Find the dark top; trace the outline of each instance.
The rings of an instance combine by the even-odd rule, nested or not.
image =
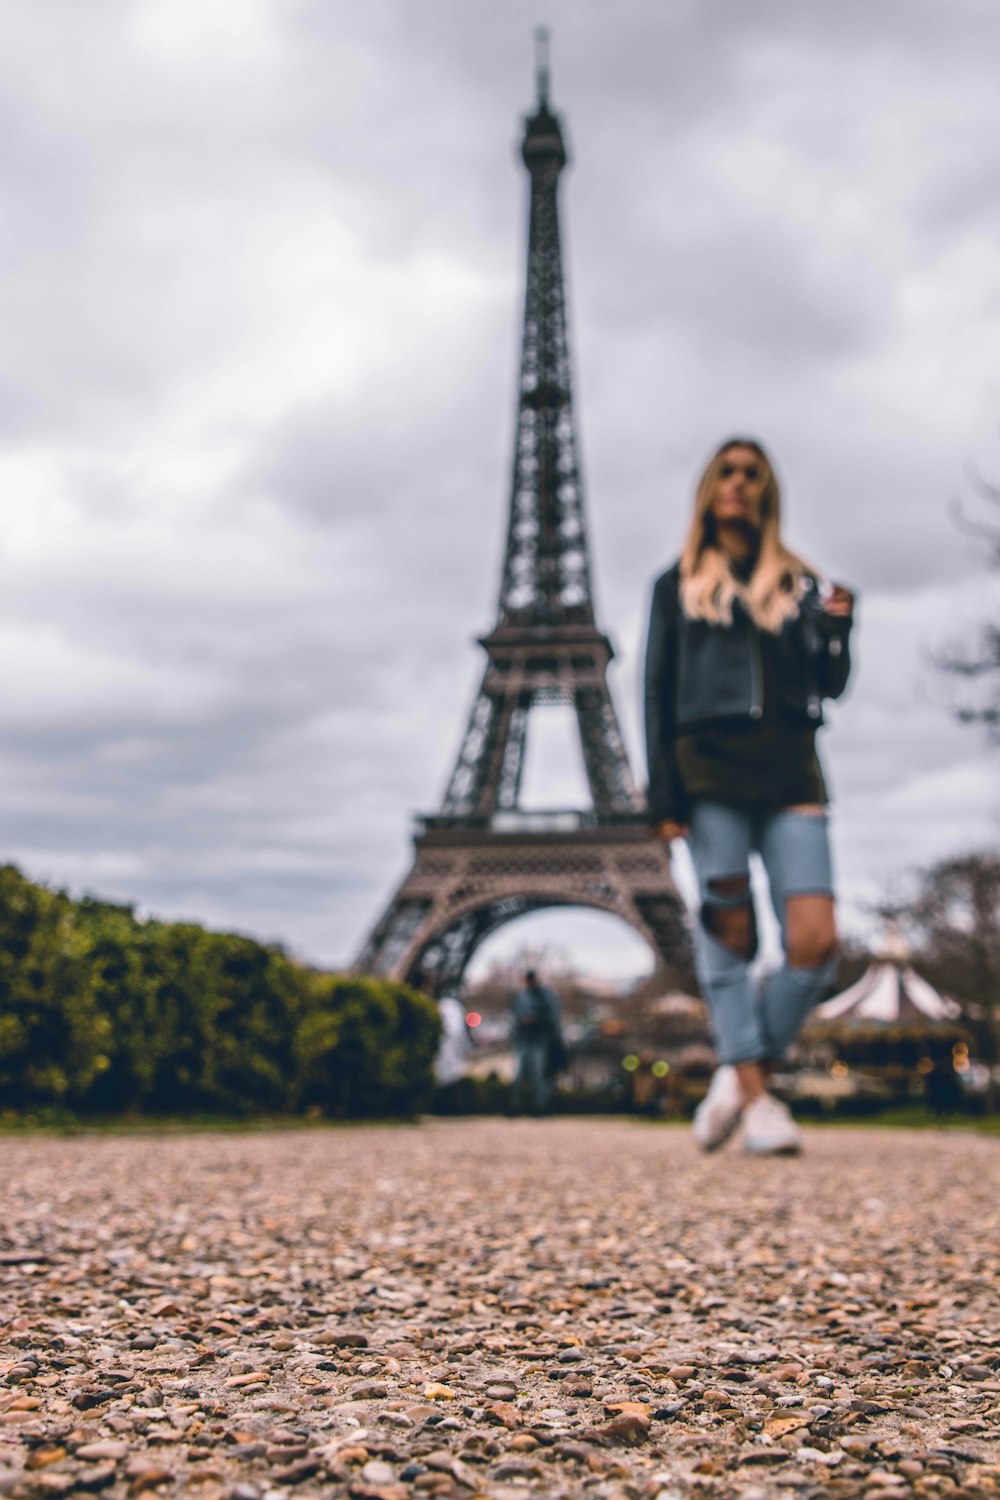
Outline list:
[[[826,803],[829,796],[815,746],[815,725],[781,712],[777,689],[778,658],[776,637],[761,631],[760,640],[763,691],[761,717],[755,720],[735,719],[704,726],[692,732],[679,734],[675,742],[676,768],[686,795],[740,804],[750,803],[783,806]]]
[[[816,578],[805,574],[798,613],[775,633],[760,630],[738,599],[734,603],[732,623],[717,625],[687,617],[681,605],[679,564],[659,576],[653,588],[645,668],[645,723],[649,777],[648,812],[653,825],[667,819],[686,822],[693,796],[776,807],[827,802],[827,792],[815,747],[815,732],[823,721],[822,701],[842,694],[850,672],[851,619],[827,614]]]
[[[559,1000],[554,992],[544,984],[528,985],[515,995],[512,1005],[513,1037],[515,1042],[548,1040],[560,1034]]]

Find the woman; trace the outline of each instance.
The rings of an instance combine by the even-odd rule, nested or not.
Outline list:
[[[650,817],[660,838],[687,838],[698,879],[700,908],[695,957],[708,1002],[720,1065],[693,1122],[696,1139],[705,1150],[717,1149],[743,1121],[745,1149],[757,1155],[799,1151],[800,1134],[789,1112],[768,1090],[769,1070],[795,1038],[806,1015],[833,975],[837,939],[826,815],[827,792],[814,744],[824,697],[839,697],[848,679],[853,597],[845,587],[826,585],[780,538],[780,491],[771,463],[758,442],[734,437],[717,450],[698,486],[693,521],[680,559],[654,585],[646,658],[645,705]],[[757,944],[748,855],[755,849],[761,854],[782,934],[785,963],[757,989],[749,975]]]

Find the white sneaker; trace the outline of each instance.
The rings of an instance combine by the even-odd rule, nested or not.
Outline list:
[[[790,1155],[799,1153],[801,1149],[801,1133],[785,1104],[769,1094],[763,1094],[747,1106],[743,1113],[744,1133],[743,1145],[746,1152],[757,1155]]]
[[[735,1068],[729,1064],[718,1067],[712,1078],[708,1092],[694,1113],[692,1129],[697,1144],[704,1150],[710,1152],[722,1146],[735,1131],[744,1108],[744,1099]]]

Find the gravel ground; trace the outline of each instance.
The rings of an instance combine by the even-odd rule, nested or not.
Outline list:
[[[800,1160],[698,1156],[685,1130],[626,1121],[433,1121],[418,1127],[0,1140],[0,1495],[179,1496],[216,1500],[460,1497],[592,1496],[597,1500],[686,1500],[690,1498],[1000,1496],[999,1141],[970,1134],[844,1128],[810,1131]]]

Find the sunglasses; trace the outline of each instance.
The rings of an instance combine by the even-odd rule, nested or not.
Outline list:
[[[720,477],[724,479],[730,478],[741,472],[748,481],[755,482],[760,476],[760,470],[758,465],[751,463],[740,465],[725,463],[720,470]]]

